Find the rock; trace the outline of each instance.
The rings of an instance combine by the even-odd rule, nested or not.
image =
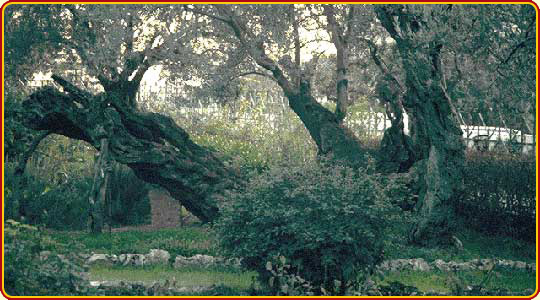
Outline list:
[[[173,265],[174,268],[182,268],[188,266],[190,266],[191,261],[190,261],[188,257],[183,257],[185,256],[178,255],[177,257],[176,255],[175,261]]]
[[[521,269],[524,270],[527,268],[527,264],[524,262],[520,261],[516,261],[515,264],[515,268]]]
[[[87,264],[104,264],[109,265],[117,263],[118,259],[116,255],[100,254],[92,254],[86,261]]]
[[[241,263],[242,259],[240,258],[231,258],[223,260],[223,264],[226,266],[228,266],[236,268],[241,268]]]
[[[490,259],[481,259],[480,261],[480,265],[478,267],[479,270],[489,270],[493,268],[494,266],[494,262]]]
[[[170,257],[171,257],[168,251],[157,249],[151,249],[149,253],[149,254],[146,255],[146,263],[149,264],[160,264],[167,265],[169,262]]]
[[[216,264],[217,259],[212,256],[206,255],[201,255],[199,254],[192,257],[194,260],[198,262],[198,264],[205,266],[210,266]]]
[[[457,263],[456,266],[457,270],[464,271],[474,270],[476,268],[469,262],[465,262],[461,263]]]
[[[514,266],[514,262],[509,260],[499,260],[497,263],[498,266],[500,266],[508,268],[513,268]]]
[[[174,263],[174,268],[180,268],[188,266],[196,266],[207,267],[211,266],[216,265],[219,260],[213,257],[213,256],[197,254],[197,255],[191,257],[177,256]]]
[[[377,266],[378,270],[383,271],[388,271],[392,272],[405,270],[424,271],[429,271],[434,268],[444,272],[453,271],[487,270],[491,270],[495,265],[508,268],[512,268],[532,271],[536,273],[536,266],[534,263],[528,264],[524,262],[507,260],[476,259],[466,262],[458,262],[452,261],[446,262],[440,259],[438,259],[431,263],[427,263],[424,259],[420,258],[416,259],[397,259],[384,261]]]
[[[130,265],[137,266],[141,266],[145,265],[146,261],[146,259],[145,255],[139,254],[122,254],[118,257],[118,261],[121,265],[125,266]]]
[[[449,271],[451,270],[448,264],[449,263],[447,263],[440,259],[438,259],[433,262],[434,267],[442,271]]]
[[[412,264],[412,270],[419,271],[430,271],[432,268],[424,259],[420,258],[418,259],[412,259],[410,260]]]

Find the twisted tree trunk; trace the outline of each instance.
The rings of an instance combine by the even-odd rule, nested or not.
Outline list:
[[[110,94],[104,94],[93,96],[75,87],[68,82],[56,76],[55,80],[64,87],[64,94],[51,87],[43,88],[32,94],[23,104],[26,126],[36,130],[46,130],[72,138],[88,142],[98,150],[102,148],[101,141],[104,137],[109,139],[109,152],[111,159],[131,167],[137,176],[147,182],[157,184],[168,190],[172,196],[178,200],[192,213],[205,222],[214,220],[219,215],[219,205],[226,191],[235,187],[239,182],[236,175],[227,168],[208,150],[194,143],[183,129],[176,125],[171,118],[155,113],[143,113],[125,104],[125,102]]]
[[[403,98],[403,105],[409,116],[411,135],[416,161],[411,170],[418,179],[417,185],[419,200],[416,208],[420,218],[411,232],[410,238],[414,242],[424,244],[446,244],[452,242],[452,222],[454,218],[452,202],[461,195],[463,184],[464,145],[456,111],[446,92],[446,87],[440,58],[442,46],[437,36],[425,26],[421,15],[415,15],[402,5],[384,5],[374,8],[381,23],[396,42],[405,73],[405,94]],[[426,41],[426,37],[431,37],[431,41]]]

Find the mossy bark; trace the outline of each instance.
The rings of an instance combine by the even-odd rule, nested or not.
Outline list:
[[[462,138],[462,132],[450,99],[447,95],[443,83],[442,70],[440,64],[440,46],[433,43],[428,48],[405,49],[401,51],[406,73],[406,81],[407,91],[404,98],[404,106],[410,117],[411,127],[411,135],[414,151],[418,158],[416,170],[419,178],[417,185],[419,196],[417,207],[418,212],[421,217],[411,233],[411,240],[416,243],[427,244],[433,243],[437,244],[452,243],[452,224],[454,217],[452,202],[462,194],[463,184],[464,144]]]
[[[408,114],[411,138],[416,160],[411,170],[418,179],[416,186],[419,198],[416,209],[420,219],[411,231],[410,238],[412,242],[423,244],[446,244],[452,242],[452,223],[454,219],[452,202],[462,194],[463,182],[464,146],[461,129],[457,120],[457,113],[446,91],[441,61],[442,44],[437,40],[437,36],[418,20],[422,20],[422,16],[411,15],[404,5],[381,5],[375,9],[381,23],[396,42],[405,73],[405,94],[403,98],[403,106]],[[426,41],[426,37],[432,37],[431,41]]]
[[[203,221],[212,221],[218,216],[220,203],[224,193],[235,186],[238,182],[236,174],[227,168],[208,150],[194,143],[186,132],[170,118],[156,113],[142,113],[128,106],[121,100],[106,94],[94,96],[79,90],[63,93],[51,87],[46,87],[32,94],[23,104],[26,123],[27,127],[38,130],[46,130],[72,138],[86,141],[100,151],[102,138],[109,138],[109,151],[111,159],[131,167],[137,176],[147,182],[157,184],[168,190],[172,196],[181,202],[183,206]]]

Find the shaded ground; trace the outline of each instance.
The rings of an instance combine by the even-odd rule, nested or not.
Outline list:
[[[175,228],[184,223],[181,219],[181,206],[179,202],[171,197],[170,197],[169,193],[163,190],[154,189],[149,192],[149,196],[151,207],[151,224],[134,226],[129,226],[116,228],[112,228],[112,232],[139,231],[151,231],[164,228]]]

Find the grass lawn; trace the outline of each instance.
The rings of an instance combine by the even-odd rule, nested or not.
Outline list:
[[[474,259],[479,259],[492,258],[522,261],[533,264],[536,260],[535,244],[526,242],[508,237],[494,235],[492,236],[468,230],[464,230],[456,234],[456,235],[463,244],[463,249],[460,250],[455,247],[443,248],[431,248],[412,245],[404,243],[388,243],[385,248],[385,259],[412,258],[423,258],[429,262],[437,259],[441,259],[445,261],[468,261]],[[404,233],[395,233],[402,235]]]
[[[386,273],[383,279],[380,283],[386,284],[396,280],[406,285],[417,287],[420,292],[452,293],[454,287],[458,284],[461,286],[470,286],[479,285],[488,290],[502,289],[512,292],[522,292],[528,289],[535,290],[536,277],[534,273],[525,271],[515,270],[495,269],[491,275],[488,271],[460,271],[455,273],[451,272],[432,271],[430,272],[412,271],[392,272]]]
[[[162,229],[154,231],[133,231],[106,233],[98,235],[92,234],[85,232],[49,232],[53,240],[59,243],[75,249],[81,249],[86,252],[113,254],[123,254],[128,253],[143,254],[148,253],[150,249],[158,249],[167,250],[173,258],[178,255],[189,256],[199,254],[216,255],[217,251],[216,243],[211,229],[205,226],[187,226],[173,229]]]
[[[251,285],[253,276],[257,274],[253,272],[243,272],[227,268],[193,268],[175,269],[171,267],[159,266],[131,267],[117,267],[91,266],[89,274],[90,280],[95,281],[118,281],[117,280],[137,282],[151,283],[156,281],[163,282],[167,280],[176,282],[178,287],[194,287],[220,285],[226,286],[238,290],[247,290]]]

